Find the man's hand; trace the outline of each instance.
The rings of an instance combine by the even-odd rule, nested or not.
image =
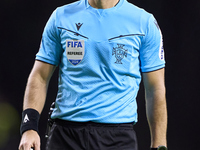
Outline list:
[[[21,139],[19,147],[19,150],[30,150],[33,146],[34,150],[40,150],[40,138],[37,132],[33,130],[29,130],[25,132],[24,132]]]

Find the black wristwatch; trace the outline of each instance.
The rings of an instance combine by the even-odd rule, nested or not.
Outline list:
[[[168,150],[167,147],[163,146],[158,146],[158,148],[151,148],[151,150]]]

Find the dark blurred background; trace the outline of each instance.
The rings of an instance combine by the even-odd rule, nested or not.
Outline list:
[[[169,121],[168,126],[168,146],[170,150],[186,150],[199,149],[200,133],[200,114],[199,110],[200,104],[200,92],[199,88],[200,80],[200,63],[199,59],[200,55],[200,50],[199,46],[200,42],[200,1],[196,0],[192,0],[188,1],[182,0],[177,1],[173,0],[129,0],[129,1],[151,13],[153,13],[157,20],[163,33],[166,62],[166,79],[167,97]],[[35,57],[39,47],[42,33],[47,20],[54,9],[59,6],[72,2],[74,0],[1,0],[0,5],[0,150],[17,150],[20,139],[19,130],[22,109],[23,97],[27,79],[33,65]],[[146,119],[145,110],[144,91],[142,83],[137,100],[138,102],[139,121],[135,127],[137,133],[139,146],[139,150],[148,150],[150,145],[150,136],[148,126]],[[45,145],[46,140],[44,137],[48,111],[51,104],[55,99],[57,90],[57,70],[50,83],[46,104],[41,117],[39,126],[43,150]]]

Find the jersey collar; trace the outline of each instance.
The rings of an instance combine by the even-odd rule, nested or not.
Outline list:
[[[117,9],[123,5],[121,4],[125,3],[123,2],[127,0],[119,0],[118,4],[115,6],[111,8],[105,9],[101,9],[103,10],[107,10],[108,11],[112,10]],[[92,9],[97,10],[97,8],[93,8],[89,3],[88,0],[85,0],[85,4],[87,9],[89,8]]]

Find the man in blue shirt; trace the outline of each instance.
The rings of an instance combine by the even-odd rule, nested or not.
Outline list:
[[[151,133],[151,147],[156,148],[161,145],[166,145],[167,112],[166,107],[164,77],[164,69],[165,65],[164,54],[161,31],[154,17],[149,13],[124,0],[81,0],[58,8],[54,11],[46,25],[43,34],[40,49],[36,56],[36,60],[33,69],[30,74],[25,93],[21,131],[22,137],[19,150],[28,150],[32,147],[38,150],[40,145],[37,127],[39,116],[44,106],[49,81],[56,67],[59,67],[59,75],[58,92],[53,112],[51,118],[56,120],[57,124],[63,126],[67,124],[77,125],[77,123],[86,127],[89,125],[115,125],[124,127],[124,125],[134,125],[137,121],[137,109],[136,98],[142,76],[143,77],[146,95],[147,115]],[[108,144],[103,148],[98,145],[81,147],[80,149],[131,149],[136,150],[138,145],[134,136],[133,141],[122,140],[123,146],[116,145],[119,141]],[[46,146],[48,150],[57,148],[68,149],[57,142],[57,146],[54,137],[53,128]],[[94,137],[90,134],[89,138],[98,140],[105,137]],[[71,146],[70,149],[79,149],[77,146],[82,144],[78,142],[75,147]],[[126,142],[131,143],[128,148]],[[119,136],[113,138],[123,138]],[[112,135],[105,135],[111,137]]]

